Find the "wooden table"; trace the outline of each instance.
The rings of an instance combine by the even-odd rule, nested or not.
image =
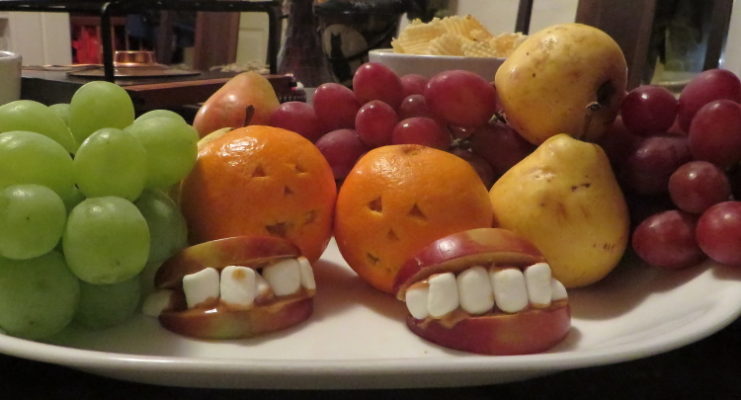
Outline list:
[[[191,76],[131,79],[115,79],[116,83],[128,91],[138,112],[159,108],[166,108],[170,109],[199,103],[204,101],[236,73],[230,72],[206,72]],[[87,79],[70,76],[64,71],[23,70],[21,98],[38,101],[48,105],[58,103],[68,103],[76,90],[92,79]],[[281,100],[302,100],[301,93],[294,90],[295,82],[290,75],[267,75],[268,80],[272,83],[275,90]]]

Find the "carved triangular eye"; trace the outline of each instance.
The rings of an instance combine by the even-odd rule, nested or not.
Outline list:
[[[380,262],[380,258],[371,253],[366,253],[366,256],[371,263],[373,264],[377,264]]]
[[[400,239],[393,229],[390,229],[387,233],[387,238],[391,241],[399,241]]]
[[[252,175],[253,178],[259,177],[263,177],[267,176],[267,175],[262,165],[258,165],[253,172]]]
[[[368,203],[368,208],[373,211],[378,213],[382,213],[382,201],[381,197],[378,197]]]
[[[427,219],[426,215],[423,213],[417,204],[414,204],[414,205],[411,209],[408,214],[411,217],[426,221]]]
[[[294,171],[299,174],[302,174],[307,172],[306,168],[299,164],[295,164],[294,167]]]
[[[284,237],[286,236],[288,225],[286,222],[280,222],[270,225],[266,225],[265,228],[269,233],[275,236]]]

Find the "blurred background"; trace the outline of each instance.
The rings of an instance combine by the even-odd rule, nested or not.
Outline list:
[[[699,70],[720,66],[741,74],[741,7],[733,7],[734,0],[628,0],[619,2],[600,0],[504,0],[489,1],[468,0],[284,0],[275,2],[280,9],[279,50],[277,72],[293,74],[304,86],[311,87],[327,81],[348,82],[354,68],[366,60],[369,49],[389,46],[390,39],[414,18],[429,19],[453,14],[477,16],[493,34],[515,31],[523,10],[527,12],[527,25],[531,33],[549,25],[577,20],[600,27],[615,37],[624,49],[631,71],[631,86],[649,82],[679,85]],[[116,50],[153,50],[157,63],[201,71],[216,69],[235,71],[267,68],[269,27],[267,14],[252,12],[236,13],[169,10],[143,11],[133,14],[115,16],[112,20],[112,44]],[[100,20],[98,16],[73,13],[50,13],[3,11],[0,15],[0,49],[22,53],[24,65],[98,64],[102,62]]]

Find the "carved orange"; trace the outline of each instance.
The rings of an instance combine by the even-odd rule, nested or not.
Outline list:
[[[331,168],[314,144],[295,132],[268,126],[252,125],[230,131],[206,143],[201,143],[196,164],[182,184],[180,198],[182,211],[188,223],[190,239],[194,243],[240,235],[272,235],[286,238],[298,246],[306,257],[313,261],[318,259],[326,247],[332,234],[332,218],[337,191]]]
[[[334,234],[342,256],[359,276],[377,289],[391,293],[394,280],[401,265],[420,249],[434,240],[455,232],[492,225],[493,213],[486,188],[473,168],[467,162],[451,153],[419,145],[394,145],[373,149],[359,160],[344,181],[338,195],[335,213]]]

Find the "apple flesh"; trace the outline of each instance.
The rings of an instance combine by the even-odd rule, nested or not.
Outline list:
[[[561,341],[568,334],[571,325],[570,308],[566,299],[552,301],[549,306],[541,308],[529,307],[519,312],[510,314],[495,310],[481,315],[471,315],[459,309],[440,319],[429,317],[418,319],[411,315],[407,316],[407,325],[412,332],[425,339],[448,348],[489,355],[527,354],[545,351]],[[421,250],[402,266],[395,283],[398,299],[404,300],[408,288],[415,283],[423,281],[434,274],[449,272],[457,273],[476,265],[492,265],[523,268],[546,260],[532,243],[512,232],[501,228],[480,228],[456,233],[436,240]]]
[[[256,265],[283,258],[296,258],[301,254],[299,249],[287,240],[278,237],[268,236],[237,236],[228,238],[209,241],[188,247],[177,253],[164,262],[157,272],[155,278],[155,284],[158,288],[173,289],[179,288],[184,276],[197,272],[207,267],[211,267],[219,269],[229,265]]]
[[[200,305],[189,309],[186,304],[182,284],[183,277],[209,267],[219,270],[231,265],[247,266],[258,270],[269,263],[288,258],[298,258],[301,254],[299,249],[287,240],[277,237],[240,236],[206,242],[183,249],[165,262],[156,273],[155,286],[159,289],[169,289],[174,291],[169,307],[159,315],[160,324],[167,329],[182,335],[205,339],[229,339],[250,337],[287,328],[306,320],[313,312],[313,291],[302,289],[295,294],[266,301],[255,301],[254,305],[247,309],[232,308],[223,303]]]
[[[515,314],[503,314],[471,317],[461,320],[452,327],[439,320],[421,320],[411,317],[407,317],[407,325],[412,332],[425,339],[448,348],[486,355],[507,355],[530,354],[546,351],[563,340],[570,328],[570,309],[565,303],[548,309],[532,309]]]
[[[434,274],[444,272],[459,272],[474,265],[484,265],[493,263],[505,265],[520,265],[525,266],[544,261],[544,257],[533,244],[511,231],[499,228],[477,228],[455,233],[439,239],[426,246],[403,264],[396,277],[394,290],[399,300],[403,300],[407,288],[412,284],[423,280]]]

